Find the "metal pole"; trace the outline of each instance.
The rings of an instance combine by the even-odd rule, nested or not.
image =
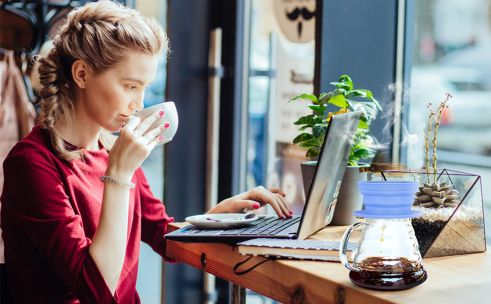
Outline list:
[[[232,304],[245,304],[246,302],[246,289],[240,285],[234,284],[232,286]]]

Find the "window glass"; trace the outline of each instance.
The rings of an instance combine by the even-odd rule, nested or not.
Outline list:
[[[290,208],[299,215],[305,199],[302,183],[300,163],[306,160],[305,151],[291,144],[294,137],[299,134],[298,127],[293,124],[299,117],[309,113],[305,101],[287,102],[299,93],[312,93],[313,86],[315,46],[314,40],[315,26],[315,0],[252,0],[250,31],[250,67],[248,112],[249,116],[248,127],[248,151],[247,156],[248,166],[246,182],[248,188],[259,185],[280,187],[288,194],[286,198]]]
[[[250,35],[248,97],[248,139],[246,189],[260,185],[280,187],[287,193],[286,200],[294,214],[299,214],[305,200],[300,167],[300,163],[306,160],[305,151],[291,144],[292,140],[298,133],[298,128],[292,123],[307,113],[305,102],[288,103],[289,99],[301,93],[313,93],[314,60],[315,52],[314,36],[315,20],[313,16],[315,9],[315,0],[251,0]],[[277,303],[248,290],[247,302]],[[273,214],[272,209],[268,207],[265,212]]]
[[[458,170],[481,175],[484,182],[483,195],[487,217],[486,222],[490,226],[491,200],[485,182],[491,180],[491,33],[490,2],[486,0],[415,0],[414,5],[414,15],[412,53],[412,57],[410,100],[410,110],[408,114],[408,128],[403,128],[403,142],[412,143],[407,145],[407,157],[410,167],[415,168],[423,167],[424,155],[423,141],[428,115],[427,103],[431,102],[434,108],[439,104],[447,92],[454,97],[450,99],[448,108],[444,111],[438,133],[438,167]],[[491,240],[491,234],[488,234],[488,244]]]
[[[142,242],[137,287],[142,303],[161,304],[162,282],[162,258],[157,254],[146,244]],[[153,193],[159,199],[163,200],[164,167],[164,144],[156,147],[145,161],[142,166]],[[157,71],[156,78],[152,84],[145,90],[144,108],[164,101],[165,95],[165,87],[166,65],[167,55],[163,54]],[[134,3],[136,9],[146,16],[154,18],[165,27],[166,5],[166,1],[154,0],[135,0]]]

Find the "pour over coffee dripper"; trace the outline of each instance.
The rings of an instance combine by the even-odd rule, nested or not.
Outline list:
[[[363,197],[364,210],[360,210],[353,213],[358,217],[366,218],[366,222],[358,222],[350,226],[343,235],[339,255],[344,266],[350,270],[349,276],[352,282],[359,286],[371,289],[384,290],[400,290],[414,287],[424,282],[427,278],[427,274],[422,265],[422,258],[419,251],[418,244],[411,222],[411,218],[419,216],[419,212],[411,209],[415,193],[418,187],[418,182],[386,181],[382,182],[359,182],[358,185]],[[357,249],[354,253],[353,264],[349,263],[346,256],[346,248],[352,232],[359,227],[363,227],[361,238]]]

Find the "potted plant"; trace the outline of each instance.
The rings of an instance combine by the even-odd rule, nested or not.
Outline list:
[[[375,155],[374,141],[369,132],[370,124],[376,117],[378,111],[383,109],[370,90],[355,88],[351,77],[347,75],[341,75],[337,82],[330,82],[335,88],[331,91],[317,95],[305,93],[295,96],[289,101],[306,100],[312,102],[307,105],[313,112],[299,118],[294,124],[299,126],[300,134],[293,139],[293,143],[307,150],[305,155],[313,160],[302,163],[302,174],[305,194],[308,194],[317,162],[317,158],[320,152],[330,120],[333,115],[354,111],[362,111],[362,116],[355,135],[353,146],[350,151],[347,167],[339,194],[335,213],[332,221],[332,225],[346,225],[356,221],[351,212],[360,207],[361,199],[356,186],[357,181],[366,179],[366,172],[369,166],[359,161],[371,158]]]

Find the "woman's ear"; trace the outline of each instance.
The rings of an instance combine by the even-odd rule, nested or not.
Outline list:
[[[74,62],[71,69],[73,79],[76,85],[81,89],[85,89],[87,83],[87,79],[90,71],[90,67],[88,65],[85,61],[79,59]]]

